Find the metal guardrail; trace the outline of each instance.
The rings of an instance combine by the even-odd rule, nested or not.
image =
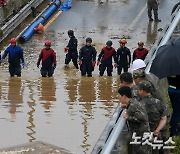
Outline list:
[[[122,116],[125,111],[125,109],[121,114],[121,115],[112,131],[105,145],[104,146],[102,152],[101,150],[101,154],[110,154],[114,147],[119,137],[119,135],[123,129],[126,121]]]
[[[180,8],[179,6],[173,14],[171,22],[165,29],[165,31],[162,37],[157,40],[154,46],[150,52],[151,54],[152,52],[151,59],[149,61],[145,71],[146,71],[147,74],[150,74],[150,69],[153,61],[156,55],[158,48],[167,43],[168,41],[171,37],[174,31],[179,23],[180,19]],[[153,50],[155,51],[152,51]]]
[[[106,147],[109,143],[109,139],[110,139],[112,134],[114,134],[115,128],[116,125],[120,125],[118,124],[121,120],[119,119],[122,119],[121,115],[123,111],[121,107],[118,105],[115,111],[114,112],[114,113],[109,122],[106,126],[101,135],[96,143],[96,144],[93,149],[91,153],[92,154],[102,154],[102,152]],[[124,121],[123,123],[119,124],[123,127],[124,127]],[[111,148],[116,147],[114,143],[114,146]],[[119,137],[118,134],[117,137]]]
[[[22,24],[22,22],[31,12],[31,8],[32,6],[35,7],[39,6],[44,0],[31,0],[28,4],[23,7],[16,15],[3,26],[0,30],[1,32],[2,30],[2,38],[0,38],[0,42],[10,34],[21,22]]]

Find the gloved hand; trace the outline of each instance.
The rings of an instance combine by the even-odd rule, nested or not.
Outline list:
[[[99,66],[100,62],[101,61],[97,61],[97,66]]]
[[[115,68],[117,68],[117,64],[115,62],[114,67]]]
[[[82,61],[78,61],[78,63],[81,67],[82,64]]]
[[[39,68],[40,63],[38,61],[37,64],[37,68]]]
[[[2,59],[1,58],[0,63],[4,62],[4,59]]]
[[[94,62],[96,61],[92,62],[92,67],[95,67],[96,62]]]
[[[65,47],[64,50],[65,53],[68,52],[69,48],[67,47]]]
[[[56,68],[56,64],[54,64],[53,67],[54,71]]]
[[[25,63],[23,61],[22,63],[22,68],[26,67],[25,66]]]

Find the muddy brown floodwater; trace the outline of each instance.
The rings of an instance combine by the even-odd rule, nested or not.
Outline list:
[[[68,11],[61,14],[46,30],[43,34],[35,34],[24,44],[20,44],[24,50],[26,67],[22,71],[22,78],[9,78],[7,59],[0,67],[0,126],[0,148],[12,146],[40,140],[69,150],[77,154],[90,154],[95,144],[108,122],[118,104],[117,95],[117,91],[119,87],[119,77],[114,69],[112,77],[107,77],[105,72],[104,77],[99,77],[98,67],[96,66],[92,78],[81,77],[80,71],[75,69],[71,62],[69,70],[64,68],[64,62],[65,56],[63,49],[68,42],[67,30],[73,29],[79,42],[78,49],[84,44],[85,38],[89,36],[93,38],[93,44],[99,53],[107,40],[111,39],[115,48],[119,47],[118,41],[122,36],[126,36],[128,41],[127,45],[132,52],[137,46],[137,40],[144,40],[146,47],[150,48],[157,37],[157,30],[164,27],[170,11],[161,12],[166,8],[173,6],[172,1],[163,1],[160,8],[160,12],[162,23],[148,23],[146,9],[142,11],[146,4],[145,0],[111,1],[111,0],[100,3],[97,1],[73,1],[73,7]],[[53,78],[41,78],[40,71],[36,66],[36,64],[40,51],[44,46],[44,42],[47,38],[52,41],[52,48],[57,52],[57,67]],[[7,39],[1,47],[1,51],[7,47]]]

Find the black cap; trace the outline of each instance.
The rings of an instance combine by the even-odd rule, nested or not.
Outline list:
[[[112,41],[110,40],[106,42],[107,47],[108,46],[112,46]]]
[[[69,30],[68,33],[69,36],[74,36],[74,31],[73,30]]]
[[[86,37],[86,42],[92,42],[92,40],[89,36],[87,39]]]

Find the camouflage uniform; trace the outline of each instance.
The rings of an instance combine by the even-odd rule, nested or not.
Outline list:
[[[135,132],[136,132],[137,136],[143,136],[144,132],[148,132],[150,131],[149,126],[147,113],[144,106],[141,103],[134,99],[130,101],[127,107],[127,112],[128,116],[127,120],[129,124],[130,130],[132,133]],[[144,145],[132,145],[133,151],[134,152],[137,154],[150,154],[151,152],[151,148],[148,147],[150,146]]]
[[[143,79],[144,80],[149,81],[151,85],[151,91],[152,97],[157,99],[161,101],[159,102],[163,105],[161,106],[165,106],[165,110],[164,112],[167,117],[167,123],[163,129],[161,131],[161,137],[163,141],[167,141],[169,137],[169,124],[171,117],[171,112],[167,102],[166,101],[164,96],[160,90],[156,83],[150,80],[151,77],[149,75],[145,74],[144,70],[143,69],[139,69],[134,71],[133,72],[133,78],[136,77],[142,77]],[[168,153],[170,152],[165,152]],[[167,149],[166,151],[168,151]]]
[[[139,89],[137,85],[133,85],[131,88],[132,94],[132,98],[133,98],[139,101],[140,99],[140,95],[139,97],[138,91]]]
[[[147,1],[148,15],[149,19],[152,19],[152,9],[154,13],[154,19],[157,20],[158,20],[158,5],[157,0],[149,0]]]
[[[157,98],[153,98],[151,94],[150,96],[142,97],[140,102],[144,104],[148,115],[148,118],[150,127],[150,131],[153,132],[154,132],[159,124],[160,121],[162,117],[167,116],[167,106],[158,99]],[[158,136],[158,138],[164,141],[164,142],[168,140],[168,125],[165,125],[163,129],[160,132]],[[139,85],[139,89],[142,89],[142,86],[151,90],[152,86],[150,82],[146,81],[141,81]],[[169,150],[164,150],[160,149],[162,150],[153,150],[153,154],[159,153],[159,151],[163,151],[163,153],[169,153]]]
[[[148,81],[149,81],[151,85],[151,93],[153,98],[155,98],[159,99],[161,103],[163,103],[164,106],[165,104],[166,115],[168,119],[168,123],[170,121],[171,113],[170,109],[167,102],[166,102],[165,98],[160,90],[156,84],[155,86],[155,83],[149,80],[150,76],[149,78],[147,74],[145,74],[144,69],[139,69],[134,71],[133,72],[133,78],[140,77],[144,78],[142,79]]]

